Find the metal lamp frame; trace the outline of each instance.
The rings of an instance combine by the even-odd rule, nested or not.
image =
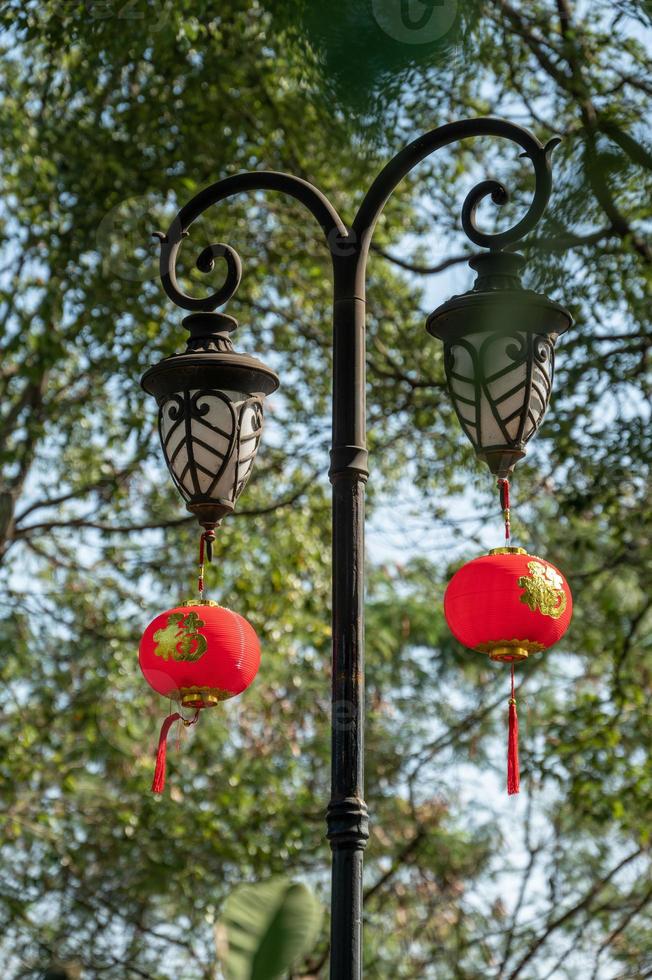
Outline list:
[[[307,208],[323,230],[333,265],[333,358],[331,480],[333,517],[332,558],[332,783],[327,815],[327,834],[332,850],[332,866],[330,975],[333,980],[360,980],[362,973],[362,900],[363,854],[370,832],[364,792],[364,515],[368,462],[365,419],[365,294],[367,261],[374,227],[389,197],[405,176],[426,157],[444,146],[469,137],[500,137],[515,143],[535,169],[535,191],[527,213],[511,228],[496,234],[483,233],[476,224],[476,209],[489,194],[496,205],[508,201],[507,187],[495,180],[483,180],[468,193],[462,211],[462,227],[472,243],[501,255],[535,227],[547,204],[551,190],[550,153],[560,140],[554,138],[544,145],[529,131],[502,119],[478,118],[450,123],[424,134],[400,151],[382,170],[366,194],[352,223],[347,226],[323,193],[302,178],[279,172],[248,172],[225,178],[201,191],[179,211],[166,234],[161,234],[160,275],[166,293],[178,307],[205,316],[230,299],[240,280],[240,260],[229,245],[213,244],[203,250],[196,263],[201,271],[210,271],[217,257],[225,258],[228,273],[219,291],[200,299],[185,294],[179,287],[175,272],[178,252],[191,224],[207,209],[231,196],[249,192],[269,191],[289,195]],[[163,388],[176,382],[151,375],[143,382],[159,398]],[[171,378],[187,355],[179,355],[164,371]],[[199,366],[207,354],[197,351]]]

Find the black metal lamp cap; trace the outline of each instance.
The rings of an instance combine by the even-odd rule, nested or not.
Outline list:
[[[486,253],[481,253],[471,258],[467,264],[478,274],[473,287],[473,292],[509,289],[522,289],[520,275],[526,263],[524,256],[518,253],[490,251]]]
[[[451,342],[470,333],[495,331],[510,332],[516,329],[545,335],[554,340],[572,326],[573,318],[567,310],[544,295],[521,286],[520,273],[525,263],[523,256],[517,253],[499,252],[487,252],[471,258],[468,265],[479,273],[472,289],[462,294],[454,296],[431,313],[426,322],[426,331],[445,342]]]
[[[186,353],[193,351],[231,352],[234,350],[230,335],[238,327],[238,321],[228,314],[212,312],[198,312],[185,317],[182,322],[184,328],[188,330],[190,336],[187,343]]]
[[[180,390],[205,388],[235,390],[251,395],[267,396],[278,388],[280,383],[277,375],[261,361],[251,355],[234,350],[230,335],[238,326],[237,319],[222,313],[199,312],[184,318],[183,324],[190,334],[185,353],[168,356],[148,369],[141,378],[141,385],[145,391],[155,396],[159,405],[164,398]]]

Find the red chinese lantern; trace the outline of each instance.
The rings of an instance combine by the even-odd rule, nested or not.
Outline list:
[[[540,652],[554,645],[566,632],[572,615],[572,599],[569,587],[563,576],[553,565],[541,558],[530,555],[522,548],[505,547],[492,550],[489,554],[468,562],[455,574],[447,588],[444,601],[445,615],[451,631],[462,644],[476,651],[488,654],[493,661],[516,662],[527,658],[530,653]]]
[[[255,677],[260,663],[260,645],[254,629],[242,616],[209,600],[193,601],[160,614],[152,621],[143,634],[139,649],[140,668],[150,686],[161,695],[178,700],[183,707],[206,708],[239,694],[249,686]]]
[[[495,660],[512,664],[511,695],[509,702],[509,727],[507,787],[509,794],[519,793],[518,722],[514,692],[514,663],[526,659],[530,654],[545,651],[562,638],[570,623],[572,612],[572,598],[569,586],[561,572],[544,559],[529,554],[522,548],[502,547],[467,563],[454,575],[447,588],[444,600],[445,617],[453,634],[462,644]]]
[[[157,693],[179,702],[180,707],[194,709],[194,716],[188,719],[179,712],[171,713],[163,723],[159,739],[156,766],[152,789],[156,793],[161,793],[165,783],[167,737],[171,726],[176,720],[188,727],[197,721],[200,710],[212,707],[243,692],[254,680],[260,664],[260,647],[257,635],[250,623],[237,613],[203,597],[203,535],[200,556],[200,598],[161,613],[147,627],[141,639],[139,649],[139,663],[146,681]]]

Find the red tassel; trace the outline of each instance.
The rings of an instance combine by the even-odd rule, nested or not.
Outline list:
[[[166,770],[167,738],[170,728],[176,720],[182,719],[178,712],[174,712],[165,719],[162,725],[159,738],[154,777],[151,788],[153,793],[160,794],[163,792],[165,786]]]
[[[155,794],[161,794],[165,788],[166,770],[167,742],[168,732],[176,720],[181,720],[186,728],[195,724],[199,716],[199,709],[197,709],[192,719],[185,719],[182,715],[177,712],[170,714],[164,721],[161,727],[159,738],[154,776],[151,789]]]
[[[518,794],[520,789],[520,778],[518,748],[518,719],[514,694],[514,668],[512,663],[511,676],[511,696],[509,700],[509,727],[508,744],[507,767],[507,791],[509,795]]]

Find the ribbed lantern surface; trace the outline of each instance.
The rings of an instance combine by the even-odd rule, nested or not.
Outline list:
[[[452,633],[464,646],[489,655],[492,659],[510,662],[525,659],[529,654],[549,648],[563,636],[569,626],[572,614],[572,597],[570,589],[562,573],[549,562],[518,548],[501,548],[467,563],[453,576],[447,588],[444,599],[445,616]]]
[[[139,663],[144,676],[151,687],[161,695],[179,700],[182,705],[190,707],[208,707],[239,694],[251,684],[257,673],[260,662],[260,647],[257,635],[249,622],[237,613],[206,600],[179,606],[160,614],[147,627],[141,639],[139,650]]]

